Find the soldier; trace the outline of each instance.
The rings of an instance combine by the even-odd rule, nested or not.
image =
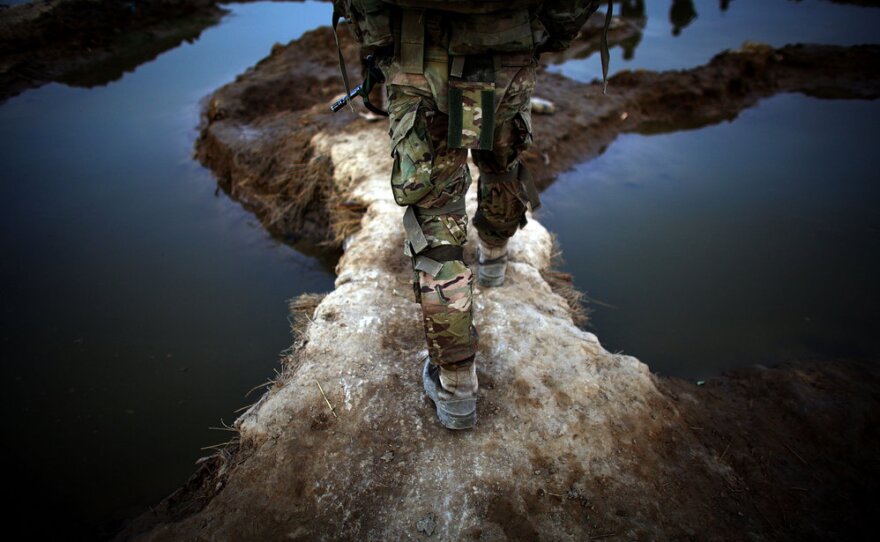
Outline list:
[[[464,197],[472,181],[466,161],[469,149],[478,170],[478,209],[472,222],[479,236],[477,282],[484,287],[501,287],[506,276],[508,239],[526,223],[526,209],[538,206],[537,193],[519,157],[532,141],[530,100],[535,84],[538,53],[565,50],[600,0],[336,0],[335,11],[350,18],[363,49],[373,54],[385,78],[393,162],[390,185],[396,202],[404,207],[405,254],[412,259],[415,299],[420,303],[429,356],[422,367],[425,392],[434,402],[440,422],[449,429],[470,429],[476,421],[476,395],[478,388],[475,359],[478,335],[473,323],[473,273],[462,257],[468,223]]]

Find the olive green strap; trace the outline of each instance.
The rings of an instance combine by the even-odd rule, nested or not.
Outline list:
[[[424,70],[425,32],[424,10],[404,9],[402,15],[400,49],[400,60],[401,68],[404,73],[417,74],[422,74]]]
[[[428,242],[419,224],[414,210],[414,206],[408,206],[403,216],[403,225],[411,255],[419,253],[428,247]]]
[[[448,89],[448,123],[447,146],[454,149],[461,148],[462,142],[463,116],[463,96],[462,89],[454,86],[450,85]]]
[[[450,70],[450,77],[461,78],[463,75],[464,66],[465,60],[465,56],[458,55],[453,57]]]
[[[435,278],[442,269],[443,264],[431,258],[421,255],[417,255],[414,259],[413,268],[418,271],[422,271],[429,274]]]

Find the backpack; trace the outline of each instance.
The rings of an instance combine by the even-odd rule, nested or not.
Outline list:
[[[425,9],[452,13],[452,18],[458,20],[459,35],[464,37],[450,46],[450,54],[480,54],[482,48],[507,52],[544,46],[544,50],[563,50],[568,47],[589,16],[597,10],[602,0],[333,0],[333,28],[346,94],[350,93],[347,73],[336,33],[339,19],[344,17],[351,21],[358,42],[367,50],[394,46],[394,32],[392,28],[392,8]],[[608,0],[608,4],[600,48],[603,76],[603,95],[606,91],[609,56],[607,36],[612,16],[612,0]],[[515,19],[525,12],[525,21],[508,21],[504,34],[510,39],[500,38],[497,32],[487,32],[499,18],[510,15]],[[539,28],[529,27],[532,18]],[[540,35],[543,40],[540,44],[533,39]]]

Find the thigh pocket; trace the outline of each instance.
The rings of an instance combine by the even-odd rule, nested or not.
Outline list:
[[[394,159],[391,178],[392,192],[398,205],[409,205],[416,204],[432,191],[431,178],[433,151],[422,108],[417,104],[395,122],[391,130],[392,155]]]

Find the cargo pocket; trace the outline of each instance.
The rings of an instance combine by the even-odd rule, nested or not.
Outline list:
[[[392,155],[394,159],[391,178],[391,185],[394,197],[398,205],[415,205],[432,190],[431,179],[433,151],[420,102],[402,116],[391,129]]]

